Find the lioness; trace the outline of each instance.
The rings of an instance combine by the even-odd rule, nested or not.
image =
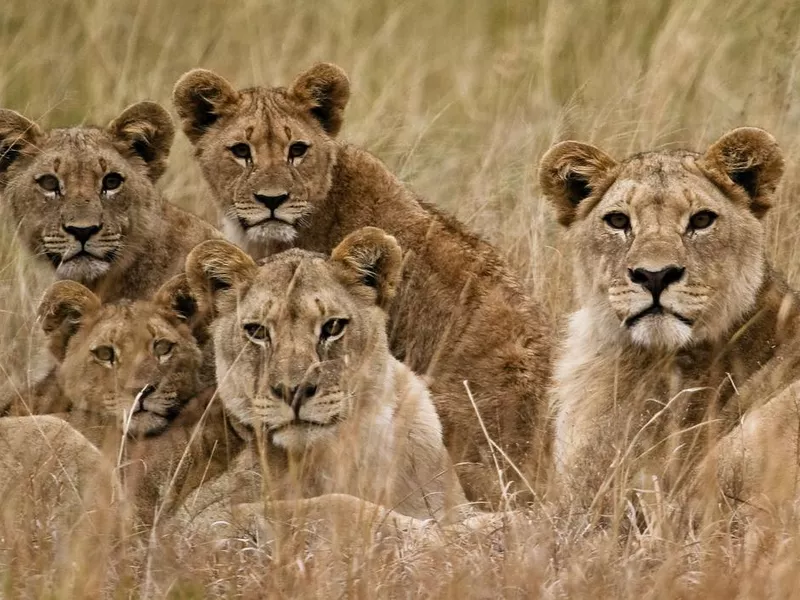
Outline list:
[[[581,307],[570,318],[567,336],[557,364],[552,404],[555,418],[554,457],[559,478],[573,498],[587,504],[610,490],[628,489],[631,484],[652,488],[654,476],[662,479],[658,486],[666,490],[690,474],[697,460],[720,435],[730,430],[755,398],[766,398],[798,376],[795,342],[798,337],[798,297],[772,270],[766,258],[763,218],[769,209],[783,171],[783,156],[773,136],[757,128],[738,128],[724,135],[703,154],[684,151],[646,152],[619,162],[592,145],[571,141],[558,143],[541,160],[540,185],[554,208],[572,246],[576,294]]]
[[[12,110],[0,109],[0,197],[13,226],[23,243],[30,251],[51,263],[57,278],[75,280],[87,286],[103,300],[148,298],[171,276],[181,271],[187,252],[199,242],[221,236],[211,225],[165,201],[154,185],[164,172],[174,136],[174,126],[166,110],[154,102],[141,102],[128,107],[104,129],[93,127],[77,127],[44,131],[35,123]]]
[[[400,281],[401,250],[394,238],[375,228],[364,228],[346,237],[329,256],[293,249],[268,258],[259,266],[238,247],[223,241],[207,241],[190,252],[185,270],[194,295],[213,307],[215,317],[212,327],[219,392],[233,427],[251,446],[239,462],[239,467],[261,470],[270,499],[302,498],[337,492],[356,496],[415,517],[444,516],[444,509],[465,501],[441,438],[441,426],[424,382],[389,353],[386,335],[386,312]],[[235,496],[226,490],[231,481],[214,484],[228,502]],[[260,497],[260,484],[251,485],[256,497]]]
[[[540,416],[549,368],[549,329],[541,309],[531,302],[496,250],[408,190],[379,160],[362,149],[336,142],[351,89],[345,72],[332,64],[319,64],[299,75],[290,87],[236,89],[222,77],[206,70],[192,70],[176,83],[173,99],[184,130],[195,149],[195,154],[222,214],[226,236],[258,258],[292,246],[328,255],[350,233],[364,226],[377,226],[394,236],[405,250],[403,278],[389,314],[391,352],[428,380],[443,425],[446,445],[457,462],[462,482],[470,499],[496,497],[500,488],[490,446],[465,388],[466,380],[489,435],[534,480],[546,437]]]
[[[166,498],[170,503],[198,485],[204,477],[212,477],[224,470],[231,455],[238,452],[240,444],[235,436],[229,436],[219,402],[207,408],[214,382],[212,360],[202,351],[206,325],[190,292],[184,274],[175,276],[160,289],[152,300],[124,301],[104,303],[86,287],[74,281],[57,281],[45,293],[39,308],[39,319],[53,354],[60,362],[57,372],[58,390],[57,407],[68,412],[58,414],[116,460],[124,457],[128,466],[123,472],[127,485],[136,492],[137,509],[145,517],[151,516],[158,503]],[[181,472],[177,476],[173,473],[180,463]]]

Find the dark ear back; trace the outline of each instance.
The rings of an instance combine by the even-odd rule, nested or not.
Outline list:
[[[328,63],[320,63],[301,74],[296,78],[290,89],[290,94],[297,101],[306,107],[323,128],[330,136],[335,137],[340,130],[343,123],[344,110],[350,96],[350,87],[349,80],[345,72],[338,66]]]
[[[239,290],[250,284],[257,274],[258,268],[254,260],[237,246],[223,240],[209,240],[198,245],[188,255],[186,261],[186,276],[191,294],[198,302],[200,310],[212,316],[234,309]]]
[[[350,234],[333,250],[331,260],[343,282],[359,294],[364,294],[385,310],[390,305],[401,279],[402,261],[402,251],[395,238],[375,227],[365,227]]]
[[[7,109],[0,109],[0,190],[7,184],[7,171],[13,163],[23,156],[34,154],[37,150],[36,146],[42,135],[41,129],[33,122],[15,111]]]
[[[185,273],[181,273],[168,280],[156,293],[153,300],[154,304],[164,309],[166,313],[179,322],[184,323],[189,327],[198,342],[203,343],[207,338],[207,330],[208,320],[206,311],[201,310],[200,304],[191,289]]]
[[[555,210],[559,223],[567,227],[575,220],[577,206],[595,191],[599,183],[605,180],[617,165],[616,161],[595,146],[575,141],[563,141],[550,148],[541,159],[539,171],[539,180],[542,191]]]
[[[48,338],[49,348],[52,353],[59,361],[63,360],[69,339],[76,333],[85,317],[99,309],[101,305],[100,299],[86,287],[74,281],[64,280],[55,283],[48,288],[41,301],[38,310],[38,318],[42,329]]]
[[[784,172],[784,162],[783,155],[774,137],[762,129],[750,127],[741,127],[728,132],[710,147],[698,163],[701,167],[717,184],[746,194],[752,211],[758,217],[763,216],[772,205],[775,190]]]
[[[173,103],[180,118],[183,130],[192,143],[196,143],[217,120],[232,110],[238,102],[239,94],[226,79],[210,71],[202,69],[195,69],[184,74],[175,85],[173,92]]]
[[[174,138],[174,125],[168,112],[160,105],[154,102],[144,101],[132,105],[110,123],[107,130],[122,154],[134,158],[142,159],[147,168],[148,175],[152,181],[157,181],[167,168],[167,161]]]

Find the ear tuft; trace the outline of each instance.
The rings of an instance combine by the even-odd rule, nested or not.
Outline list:
[[[339,132],[343,123],[345,108],[350,96],[350,84],[346,73],[338,66],[328,63],[319,63],[301,74],[296,78],[290,89],[290,95],[305,107],[321,125],[328,135],[335,137]]]
[[[158,180],[167,168],[167,162],[175,134],[174,125],[168,111],[155,102],[143,101],[130,106],[109,124],[107,130],[123,155],[142,160],[146,166],[148,175],[152,181]]]
[[[346,285],[371,290],[370,295],[379,306],[386,310],[393,299],[401,279],[402,261],[402,250],[394,237],[375,227],[365,227],[348,235],[332,252],[331,260],[337,267],[343,281]]]
[[[238,247],[224,240],[209,240],[198,245],[188,255],[186,261],[186,276],[191,293],[198,303],[201,311],[218,312],[219,301],[227,297],[228,290],[237,289],[250,283],[256,276],[258,268],[254,260]]]
[[[183,131],[194,145],[218,119],[228,113],[239,101],[239,94],[227,80],[211,71],[203,69],[195,69],[184,74],[175,85],[173,92],[173,103],[181,120]]]
[[[555,145],[547,151],[540,161],[539,174],[540,187],[556,212],[559,223],[567,227],[575,220],[577,206],[599,188],[600,183],[607,179],[617,165],[616,161],[598,148],[592,145],[574,141],[564,141]]]
[[[784,171],[784,160],[782,152],[774,137],[762,129],[751,127],[741,127],[728,132],[712,145],[698,162],[702,169],[723,189],[733,187],[744,192],[749,199],[751,211],[758,217],[763,216],[772,205],[775,191]]]
[[[7,172],[13,163],[23,156],[32,154],[36,152],[36,146],[43,134],[40,128],[33,122],[15,111],[7,109],[0,109],[0,188],[5,187]]]
[[[38,312],[38,318],[43,331],[47,335],[51,352],[59,360],[63,360],[69,339],[77,332],[83,319],[89,314],[99,309],[101,305],[100,299],[86,287],[74,281],[64,280],[52,284],[46,291],[39,305]]]

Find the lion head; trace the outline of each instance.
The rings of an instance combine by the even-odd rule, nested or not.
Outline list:
[[[356,398],[379,402],[390,358],[387,342],[385,309],[393,296],[400,277],[401,251],[394,238],[375,228],[363,228],[346,237],[329,257],[301,250],[291,250],[271,256],[259,266],[238,247],[223,241],[208,241],[195,248],[187,259],[187,276],[195,296],[214,307],[211,329],[214,344],[219,392],[227,412],[247,428],[264,432],[269,442],[288,451],[302,451],[322,440],[332,440],[340,426],[358,419],[358,415],[381,407],[358,405]]]
[[[195,153],[205,177],[223,214],[227,237],[246,247],[246,242],[291,242],[297,234],[297,229],[329,192],[336,155],[335,137],[341,128],[344,109],[350,95],[348,78],[340,68],[330,64],[318,64],[299,76],[289,88],[255,87],[238,91],[223,78],[207,70],[197,69],[184,74],[174,87],[173,100],[186,134],[195,148]]]
[[[80,127],[44,131],[33,122],[12,110],[0,109],[0,195],[22,240],[33,253],[47,258],[55,268],[58,277],[90,284],[113,269],[123,270],[149,232],[154,229],[153,216],[162,200],[153,185],[166,168],[166,162],[174,136],[174,129],[170,116],[162,106],[151,102],[141,102],[128,108],[106,128]]]
[[[60,363],[58,376],[63,392],[70,400],[72,408],[115,421],[132,437],[151,436],[161,433],[189,400],[205,387],[200,374],[204,356],[199,345],[199,312],[183,275],[178,275],[166,283],[151,301],[124,301],[102,305],[98,297],[81,284],[71,281],[58,281],[46,291],[39,308],[40,323],[47,337],[50,350]]]
[[[540,171],[541,187],[556,211],[561,224],[566,226],[574,257],[575,287],[582,307],[592,310],[599,322],[610,324],[609,332],[621,331],[638,346],[677,349],[694,343],[719,340],[740,319],[753,309],[766,269],[763,217],[769,208],[783,171],[783,156],[773,136],[757,128],[738,128],[724,135],[702,155],[686,151],[647,152],[619,162],[592,145],[571,141],[559,143],[543,156]]]

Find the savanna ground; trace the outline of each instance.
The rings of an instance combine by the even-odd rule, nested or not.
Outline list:
[[[0,106],[13,108],[47,126],[106,122],[133,101],[152,98],[169,106],[172,85],[183,72],[199,65],[219,72],[239,86],[284,83],[316,61],[337,62],[351,75],[353,93],[342,137],[374,151],[407,183],[499,246],[555,320],[571,307],[569,258],[535,182],[538,159],[552,142],[568,138],[592,141],[619,157],[643,149],[685,146],[700,150],[734,125],[760,125],[776,135],[788,159],[778,207],[769,217],[770,253],[788,279],[800,286],[796,195],[800,186],[800,9],[796,0],[667,0],[659,2],[517,0],[321,2],[145,0],[134,2],[86,0],[4,1],[0,13]],[[549,517],[544,507],[536,506],[528,529],[497,543],[454,539],[443,547],[393,557],[371,554],[367,548],[290,556],[256,545],[248,552],[194,552],[180,557],[172,551],[180,540],[149,541],[122,535],[110,540],[56,538],[41,522],[36,536],[5,524],[0,530],[0,595],[11,597],[203,597],[209,595],[259,597],[329,596],[572,597],[786,597],[797,593],[800,540],[792,523],[772,531],[773,545],[749,554],[725,521],[687,536],[663,514],[647,532],[620,536],[616,526],[603,530]],[[0,334],[6,362],[11,343],[31,317],[48,277],[20,254],[9,227],[0,234]],[[179,134],[162,188],[171,200],[214,221],[216,217],[185,139]]]

